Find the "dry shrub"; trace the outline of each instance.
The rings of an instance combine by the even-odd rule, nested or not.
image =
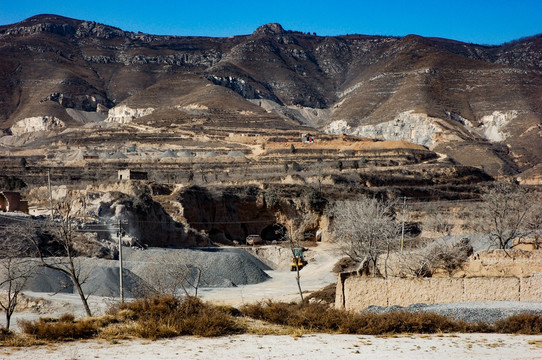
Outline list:
[[[1,329],[0,327],[0,341],[3,342],[10,339],[14,336],[13,332],[8,329],[2,327]]]
[[[459,331],[460,327],[457,323],[444,316],[431,313],[412,313],[404,311],[398,311],[381,314],[365,314],[351,317],[351,322],[346,324],[341,330],[346,333],[355,333],[373,335],[401,333],[433,333],[442,332]]]
[[[134,327],[131,327],[130,335],[133,335],[142,338],[154,340],[161,338],[169,338],[174,337],[180,335],[175,323],[160,323],[153,320],[141,320],[136,323]]]
[[[98,324],[92,319],[85,319],[75,322],[72,315],[66,315],[58,319],[53,319],[41,318],[35,321],[21,321],[20,325],[24,333],[33,336],[38,339],[53,341],[60,340],[86,339],[94,337],[98,332]]]
[[[195,297],[189,297],[181,301],[171,296],[137,299],[132,302],[123,304],[116,308],[111,309],[110,313],[120,317],[128,318],[136,324],[127,327],[128,334],[149,339],[156,339],[183,335],[212,336],[218,336],[237,333],[242,330],[232,315],[234,311],[228,307],[219,307],[208,304]]]
[[[495,325],[495,332],[506,333],[512,333],[532,335],[537,334],[542,334],[542,315],[532,314],[516,314],[518,315],[513,315],[503,320],[497,321]]]
[[[260,304],[244,305],[241,309],[242,313],[247,316],[277,324],[317,331],[336,332],[348,334],[358,334],[373,335],[403,333],[415,333],[460,332],[485,332],[490,330],[488,326],[483,324],[472,324],[453,320],[444,316],[426,312],[414,313],[400,311],[381,314],[358,314],[335,309],[323,304],[313,303],[308,304],[282,303],[268,301]]]
[[[0,326],[0,347],[25,347],[39,345],[43,344],[44,341],[38,340],[34,337],[19,333],[14,332]]]
[[[134,337],[150,339],[168,338],[183,335],[210,336],[218,336],[241,332],[244,329],[240,326],[232,315],[236,311],[229,307],[217,307],[203,302],[197,298],[191,297],[181,301],[171,296],[139,299],[132,302],[117,305],[109,310],[107,315],[95,318],[88,318],[76,321],[72,315],[64,315],[58,319],[42,318],[37,321],[22,321],[21,325],[24,333],[32,336],[36,339],[53,341],[91,338],[97,336],[107,339],[120,339]]]
[[[307,303],[290,303],[267,301],[263,303],[245,305],[241,307],[241,312],[245,315],[253,318],[270,322],[276,324],[321,331],[338,331],[342,318],[349,315],[349,313],[330,308],[328,305],[317,303],[305,304]]]

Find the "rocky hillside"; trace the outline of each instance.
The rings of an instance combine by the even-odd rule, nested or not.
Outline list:
[[[160,36],[128,32],[110,26],[53,15],[39,15],[15,24],[0,26],[0,135],[0,151],[23,146],[44,147],[43,135],[55,132],[55,142],[62,142],[67,128],[85,129],[96,124],[132,124],[131,131],[146,131],[202,128],[202,132],[255,130],[268,132],[312,128],[329,133],[343,133],[381,139],[410,141],[447,155],[460,164],[482,167],[490,175],[513,175],[533,169],[542,159],[542,103],[542,36],[538,35],[498,46],[485,46],[449,40],[416,36],[392,37],[353,35],[322,37],[284,29],[278,24],[263,25],[249,35],[224,38]],[[84,146],[90,130],[71,135],[70,142]],[[123,144],[127,138],[111,136],[108,145]]]

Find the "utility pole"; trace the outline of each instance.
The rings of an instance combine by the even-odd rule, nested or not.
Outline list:
[[[124,298],[123,279],[123,267],[122,246],[122,242],[123,230],[121,225],[121,221],[119,218],[118,223],[118,236],[119,258],[119,287],[120,297],[121,303],[124,303]]]
[[[50,172],[50,168],[47,170],[48,182],[49,196],[50,200],[50,204],[51,218],[53,218],[53,207],[52,192],[51,187]]]
[[[404,244],[405,223],[405,218],[406,200],[406,196],[404,196],[402,208],[402,223],[401,242],[401,253],[403,252]]]

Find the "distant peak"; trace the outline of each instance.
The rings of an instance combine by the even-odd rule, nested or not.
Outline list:
[[[282,26],[278,23],[269,23],[259,27],[254,31],[253,35],[274,35],[286,33]]]

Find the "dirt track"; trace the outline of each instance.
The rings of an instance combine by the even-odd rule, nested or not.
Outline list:
[[[533,360],[542,358],[542,336],[511,335],[505,334],[449,334],[427,335],[408,335],[393,337],[347,335],[313,334],[300,337],[265,335],[243,335],[212,338],[182,337],[168,340],[148,341],[144,340],[124,341],[114,344],[104,341],[69,342],[46,347],[12,348],[0,350],[0,359],[99,359],[118,360],[131,359],[283,359],[291,358],[293,354],[302,359],[408,359],[478,359],[482,360],[511,359]]]
[[[201,294],[202,298],[216,303],[227,304],[235,306],[245,303],[250,303],[270,299],[281,301],[290,301],[299,299],[299,294],[297,284],[295,278],[297,273],[286,269],[284,270],[272,270],[267,272],[271,279],[257,284],[245,285],[229,288],[202,289]],[[301,285],[303,292],[309,293],[321,289],[327,285],[337,281],[337,275],[332,273],[332,268],[338,259],[331,244],[327,243],[322,243],[311,249],[306,253],[309,263],[300,271]]]

